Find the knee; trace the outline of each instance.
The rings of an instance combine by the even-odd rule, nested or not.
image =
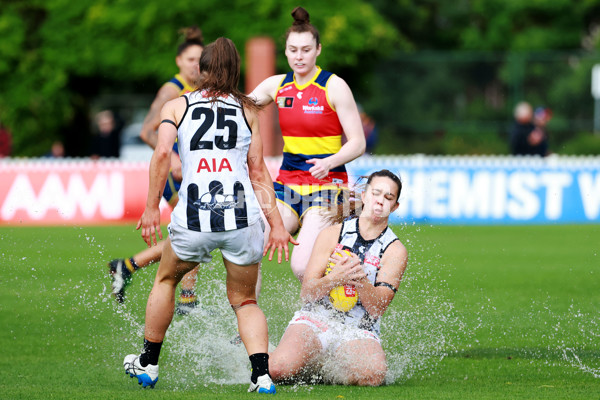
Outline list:
[[[285,371],[283,370],[281,362],[280,363],[278,359],[271,356],[269,360],[269,373],[273,381],[278,382],[282,381],[283,380],[285,375]]]
[[[294,275],[298,278],[300,282],[302,282],[306,268],[307,264],[308,257],[301,257],[301,254],[297,254],[300,252],[293,251],[290,262],[290,266]]]
[[[289,364],[279,357],[271,355],[269,362],[269,372],[271,377],[274,382],[282,383],[283,382],[289,382],[294,376],[296,372],[291,369]]]
[[[385,377],[388,369],[384,366],[379,366],[379,368],[370,368],[362,371],[357,374],[354,384],[360,386],[379,386],[385,383]]]
[[[180,280],[180,277],[179,279],[171,274],[166,274],[161,272],[163,271],[158,271],[156,276],[155,279],[155,286],[156,284],[165,285],[170,285],[174,287],[176,287]]]

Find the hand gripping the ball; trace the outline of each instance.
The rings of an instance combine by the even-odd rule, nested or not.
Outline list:
[[[347,249],[341,249],[342,253],[338,252],[338,250],[334,251],[326,268],[325,275],[330,275],[333,280],[341,284],[333,288],[329,294],[329,298],[333,306],[340,311],[348,312],[357,304],[358,296],[355,285],[360,284],[360,280],[365,278],[366,276],[358,257]]]

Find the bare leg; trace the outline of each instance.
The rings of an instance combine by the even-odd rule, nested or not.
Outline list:
[[[348,342],[343,344],[337,349],[334,362],[339,371],[344,371],[345,376],[341,377],[339,383],[348,385],[369,386],[378,386],[384,383],[387,371],[386,356],[380,344],[374,340],[366,339],[361,339]]]
[[[198,266],[195,267],[197,268],[192,269],[192,270],[185,274],[181,281],[181,289],[184,290],[194,291],[196,286],[197,280]]]
[[[277,348],[270,354],[269,363],[269,367],[271,376],[274,381],[282,381],[292,379],[298,374],[320,354],[321,350],[321,343],[310,327],[302,324],[296,324],[288,326]]]
[[[298,229],[299,223],[298,216],[293,212],[286,206],[281,203],[282,202],[277,201],[277,206],[284,223],[286,230],[292,235],[294,235]],[[256,296],[258,300],[261,290],[262,282],[262,278],[261,269],[262,263],[259,263],[259,272],[256,289]],[[266,245],[270,232],[270,227],[263,215],[263,220],[265,225],[264,240],[263,246]]]
[[[171,247],[169,238],[167,239],[163,250],[161,262],[158,269],[153,288],[148,299],[146,310],[145,331],[145,338],[149,341],[157,343],[162,342],[173,317],[175,288],[184,275],[189,271],[196,267],[198,263],[181,261],[176,256]]]
[[[166,240],[158,242],[156,246],[152,246],[133,256],[135,262],[139,268],[143,268],[161,260],[163,250],[165,246]],[[181,281],[181,288],[184,290],[194,291],[197,281],[197,268],[196,268],[186,274]]]
[[[239,333],[249,355],[257,353],[267,353],[268,349],[268,330],[266,318],[264,314],[257,304],[250,304],[239,308],[235,311],[238,323]],[[234,264],[223,258],[227,273],[226,283],[227,289],[227,294],[230,304],[237,306],[248,300],[256,300],[256,284],[258,273],[258,263],[248,266],[241,266]]]
[[[302,226],[296,239],[300,245],[296,245],[293,250],[290,262],[292,270],[295,276],[302,282],[305,270],[317,237],[322,230],[330,224],[320,212],[320,208],[312,208],[305,213],[302,219]]]
[[[157,262],[161,260],[162,253],[165,246],[166,240],[158,241],[157,245],[153,246],[142,251],[133,256],[135,262],[139,268],[143,268],[153,263]]]

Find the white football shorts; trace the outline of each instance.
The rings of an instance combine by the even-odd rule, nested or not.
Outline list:
[[[319,340],[324,352],[335,352],[340,345],[348,341],[364,339],[374,340],[381,344],[380,338],[373,332],[368,330],[362,329],[336,321],[320,315],[314,312],[300,310],[295,313],[288,325],[303,324],[310,327]]]
[[[261,219],[255,223],[245,228],[220,232],[196,232],[180,226],[174,223],[168,225],[169,236],[173,250],[179,259],[183,261],[188,261],[202,263],[209,263],[212,259],[211,252],[216,249],[220,249],[223,257],[234,264],[242,266],[255,264],[261,261],[263,252],[264,234],[264,224]]]

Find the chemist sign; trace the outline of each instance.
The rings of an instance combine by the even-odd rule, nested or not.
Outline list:
[[[400,175],[403,182],[400,206],[391,219],[392,223],[411,222],[457,224],[534,224],[557,223],[600,223],[600,157],[561,157],[553,156],[545,158],[509,157],[460,157],[395,156],[360,158],[347,166],[351,185],[359,177],[380,169],[388,169]],[[43,160],[4,160],[0,161],[0,224],[61,224],[89,225],[122,222],[135,223],[143,213],[148,189],[148,162],[138,163],[113,161],[69,160],[62,162],[51,162]],[[276,177],[281,158],[266,160],[272,176]],[[170,209],[166,202],[161,202],[161,222],[169,222]]]
[[[504,158],[415,157],[376,159],[355,162],[350,165],[350,174],[354,176],[367,175],[373,171],[384,168],[389,169],[401,176],[403,187],[399,208],[392,218],[392,222],[409,221],[435,223],[468,224],[510,224],[581,223],[600,222],[600,158],[561,158],[537,159],[508,157]]]

